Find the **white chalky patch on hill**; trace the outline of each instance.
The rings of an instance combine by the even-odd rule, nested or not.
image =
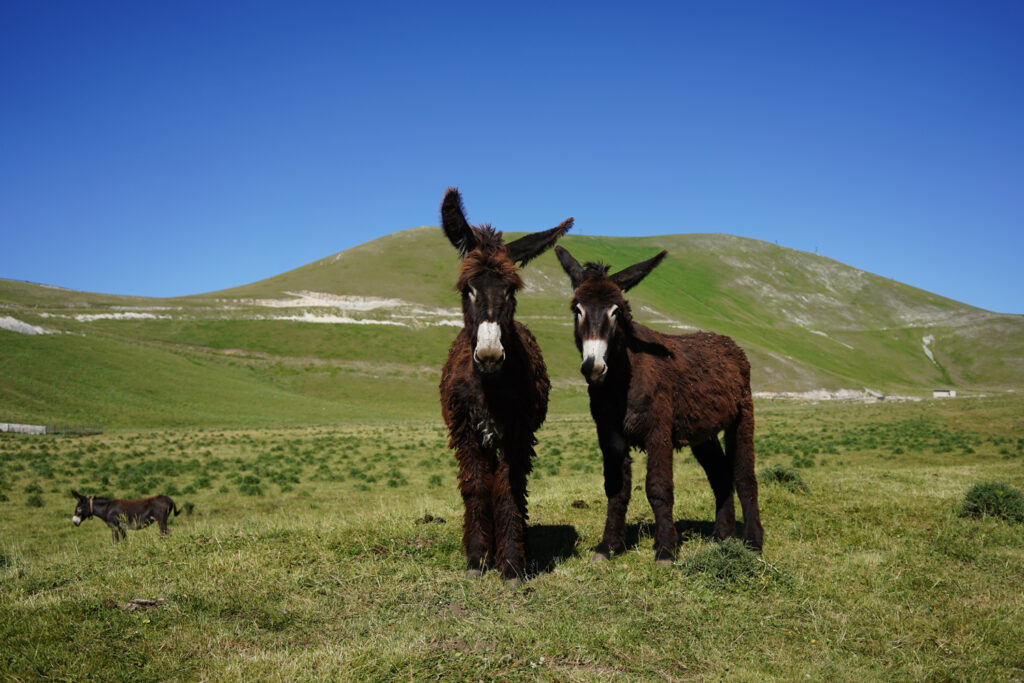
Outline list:
[[[826,333],[822,331],[810,329],[809,331],[810,333],[824,337],[839,344],[840,344],[849,349],[854,350],[854,347],[848,344],[832,338],[831,336]]]
[[[282,299],[256,299],[245,302],[253,305],[274,308],[304,308],[311,307],[334,308],[355,311],[369,311],[381,309],[391,309],[415,305],[397,298],[371,297],[333,294],[308,291],[299,292],[284,292],[292,298]]]
[[[645,323],[654,324],[663,324],[668,325],[675,329],[684,330],[698,330],[701,328],[686,324],[663,313],[649,306],[644,305],[640,307],[640,311],[651,316]]]
[[[393,320],[385,319],[358,319],[346,316],[333,315],[327,314],[320,315],[307,312],[300,315],[272,316],[268,317],[258,316],[257,319],[266,320],[283,320],[312,323],[327,324],[347,324],[380,325],[399,326],[408,327],[409,325],[405,323]]]
[[[928,335],[922,338],[922,344],[925,355],[927,356],[932,363],[938,365],[930,346],[934,343],[935,339],[933,335]]]
[[[462,320],[457,318],[459,311],[455,308],[435,308],[395,298],[342,295],[308,291],[285,292],[292,298],[239,300],[238,303],[267,308],[320,309],[333,309],[337,314],[313,314],[305,310],[300,314],[266,317],[256,315],[257,319],[295,320],[303,322],[394,325],[411,327],[430,326],[449,326],[462,327]],[[374,314],[378,317],[369,317],[359,314]]]
[[[10,331],[27,335],[32,335],[51,334],[53,331],[27,323],[9,316],[0,316],[0,328]]]
[[[74,319],[80,322],[92,322],[98,320],[140,320],[163,319],[171,319],[173,316],[165,315],[158,315],[150,313],[136,312],[117,312],[113,313],[79,314],[73,315]]]

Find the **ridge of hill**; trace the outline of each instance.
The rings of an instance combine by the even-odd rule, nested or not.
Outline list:
[[[461,320],[458,295],[452,290],[459,259],[436,227],[421,227],[394,233],[259,282],[196,296],[162,299],[93,294],[0,279],[0,421],[81,421],[119,425],[300,423],[330,420],[436,416],[436,376]],[[991,313],[811,254],[751,239],[714,233],[628,238],[569,235],[560,242],[581,261],[601,260],[617,270],[667,248],[670,256],[629,295],[636,320],[669,333],[704,328],[735,337],[751,358],[755,391],[795,391],[868,387],[883,393],[924,395],[939,387],[971,391],[1015,390],[1024,387],[1024,316]],[[550,252],[526,267],[517,315],[538,337],[555,386],[552,412],[585,412],[585,387],[577,372],[578,354],[572,341],[569,283]]]

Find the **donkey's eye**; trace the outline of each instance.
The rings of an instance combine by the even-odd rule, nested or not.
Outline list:
[[[477,294],[476,289],[471,286],[467,289],[467,294],[471,302],[471,303],[475,303],[476,298]]]
[[[617,305],[613,305],[607,310],[607,315],[610,320],[614,322],[616,313],[619,308]]]
[[[574,313],[578,320],[582,320],[585,316],[585,312],[580,304],[575,304],[573,308]]]

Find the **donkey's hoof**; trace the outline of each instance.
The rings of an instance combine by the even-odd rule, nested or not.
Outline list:
[[[673,565],[673,559],[668,558],[655,559],[655,566],[660,567],[669,567]]]
[[[520,584],[520,578],[516,577],[503,578],[504,586],[510,590],[515,590],[519,588]]]
[[[466,578],[474,579],[483,576],[483,571],[479,569],[467,569],[465,573]]]
[[[608,562],[610,559],[609,555],[601,552],[594,552],[590,560],[591,563]]]

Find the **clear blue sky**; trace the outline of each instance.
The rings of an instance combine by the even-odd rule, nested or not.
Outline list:
[[[0,277],[110,293],[175,297],[253,282],[400,229],[438,222],[438,204],[447,185],[462,187],[470,219],[508,230],[547,228],[573,214],[578,233],[610,236],[722,231],[812,252],[992,311],[1024,312],[1024,2],[750,2],[580,3],[294,2],[93,2],[0,0]]]

